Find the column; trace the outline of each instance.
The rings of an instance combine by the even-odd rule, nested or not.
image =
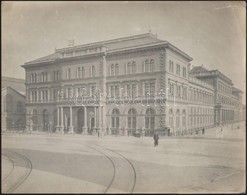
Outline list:
[[[64,118],[63,111],[63,107],[61,107],[61,124],[60,129],[61,133],[64,133]]]
[[[101,125],[101,107],[99,105],[98,110],[98,128],[100,131],[102,126]]]
[[[69,129],[69,133],[73,133],[72,134],[74,133],[73,120],[72,106],[70,106],[70,120]]]
[[[60,107],[57,107],[57,119],[56,132],[59,132],[60,124]]]
[[[88,127],[87,126],[87,108],[88,107],[84,106],[84,121],[83,134],[87,134]]]
[[[93,126],[94,135],[96,133],[97,121],[97,108],[95,105],[94,110],[94,128]]]
[[[33,110],[31,110],[30,113],[29,118],[28,116],[29,120],[29,126],[30,124],[29,128],[30,134],[33,130],[33,119],[32,118],[33,114]]]

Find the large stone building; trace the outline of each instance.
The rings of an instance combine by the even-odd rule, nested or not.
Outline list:
[[[88,44],[69,47],[55,50],[53,54],[44,57],[24,64],[26,75],[27,110],[28,114],[27,122],[31,130],[36,130],[85,134],[97,131],[107,133],[117,133],[125,135],[138,131],[150,135],[155,130],[169,130],[174,135],[189,133],[203,127],[209,127],[220,124],[239,120],[239,105],[241,101],[241,92],[234,89],[230,80],[217,70],[208,71],[202,67],[195,67],[190,71],[191,57],[167,41],[159,40],[154,34],[149,33],[139,35]]]
[[[2,80],[1,89],[1,106],[2,104],[1,111],[1,123],[2,131],[11,130],[24,130],[25,128],[26,119],[25,104],[26,103],[25,96],[25,81],[24,79],[20,79],[8,77],[2,77],[1,82]]]

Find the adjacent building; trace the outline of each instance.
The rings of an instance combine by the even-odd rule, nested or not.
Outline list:
[[[217,70],[209,71],[202,67],[191,68],[192,57],[170,43],[159,39],[151,33],[139,35],[58,49],[52,54],[24,64],[26,75],[26,95],[27,123],[30,130],[36,130],[85,134],[99,132],[128,135],[138,131],[146,135],[152,135],[155,129],[175,135],[187,134],[204,127],[205,128],[224,123],[239,121],[239,107],[241,100],[241,92],[234,89],[231,80]]]
[[[2,131],[11,130],[23,130],[27,127],[25,127],[26,121],[25,102],[26,104],[25,95],[25,81],[24,79],[20,79],[8,77],[2,77],[1,94],[2,94],[1,103],[2,107],[1,108],[1,121]]]

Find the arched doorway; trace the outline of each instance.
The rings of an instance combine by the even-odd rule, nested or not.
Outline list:
[[[16,122],[16,126],[18,130],[22,130],[23,128],[23,123],[22,119],[20,119]]]
[[[43,110],[43,131],[48,131],[48,127],[49,121],[47,120],[49,120],[48,116],[48,112],[45,108],[45,110]]]
[[[37,130],[38,128],[38,113],[36,109],[34,109],[33,112],[33,119],[32,117],[33,123],[33,130]]]
[[[52,129],[53,127],[53,132],[57,131],[56,130],[56,126],[58,126],[57,121],[57,109],[55,109],[53,113],[53,125]]]
[[[89,114],[89,134],[93,134],[95,132],[93,131],[95,127],[95,114],[92,110]]]
[[[77,133],[82,133],[83,132],[84,122],[84,109],[82,108],[80,108],[77,113]]]
[[[136,130],[136,123],[137,125],[136,118],[137,113],[136,110],[134,108],[130,108],[132,109],[129,109],[128,114],[128,119],[127,117],[128,125],[128,133],[132,135],[134,131],[135,132]]]

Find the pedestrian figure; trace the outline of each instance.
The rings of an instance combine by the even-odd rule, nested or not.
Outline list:
[[[158,144],[159,136],[158,131],[156,131],[153,138],[154,138],[154,146],[157,146]]]
[[[202,133],[203,135],[205,131],[204,127],[203,126]]]
[[[100,133],[98,129],[98,137],[100,137]]]

